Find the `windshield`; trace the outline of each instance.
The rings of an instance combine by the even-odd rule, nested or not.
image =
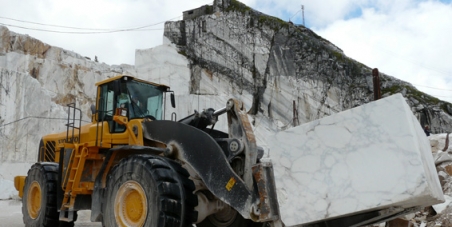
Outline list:
[[[118,98],[118,102],[119,106],[128,109],[129,119],[147,117],[153,120],[162,120],[163,100],[163,91],[160,89],[152,85],[132,80],[122,84],[121,88],[122,94],[120,94]]]

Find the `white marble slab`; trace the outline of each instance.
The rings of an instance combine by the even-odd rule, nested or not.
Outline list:
[[[306,223],[373,210],[379,210],[396,206],[406,208],[417,206],[426,206],[441,203],[444,199],[435,168],[428,140],[403,97],[398,94],[386,98],[284,131],[268,138],[269,156],[273,162],[282,221],[288,226]]]

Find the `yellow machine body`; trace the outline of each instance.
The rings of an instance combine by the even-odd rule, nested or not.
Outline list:
[[[163,93],[169,90],[167,86],[142,80],[128,76],[121,75],[97,83],[97,99],[96,104],[93,108],[91,123],[81,126],[81,111],[73,106],[69,108],[67,130],[59,133],[43,136],[39,145],[38,162],[51,162],[60,163],[62,173],[61,186],[64,191],[63,205],[61,209],[74,209],[75,201],[78,195],[89,195],[93,192],[94,182],[105,159],[105,151],[116,146],[125,145],[151,145],[155,147],[164,146],[151,141],[143,142],[142,121],[152,121],[153,116],[141,116],[131,117],[131,111],[133,106],[128,109],[121,105],[132,102],[138,96],[144,96],[140,91],[147,87],[154,89],[155,96],[142,97],[142,103],[158,106],[158,119],[162,118]],[[135,151],[122,151],[115,155],[108,164],[106,172],[123,157],[138,153]],[[24,176],[16,176],[15,181],[15,187],[19,192],[19,196],[23,197]],[[127,83],[135,86],[134,95],[130,94],[134,86],[126,87]],[[146,111],[153,109],[149,105]],[[125,92],[119,96],[117,92]]]

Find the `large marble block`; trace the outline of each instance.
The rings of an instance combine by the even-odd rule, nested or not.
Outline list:
[[[402,95],[397,94],[392,96],[278,133],[268,138],[269,156],[273,163],[282,221],[288,226],[307,223],[375,210],[381,210],[392,207],[407,208],[441,203],[444,199],[434,164],[428,140],[419,123],[413,115]]]

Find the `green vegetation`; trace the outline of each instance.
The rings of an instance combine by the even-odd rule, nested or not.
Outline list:
[[[179,50],[178,53],[186,57],[188,57],[188,56],[185,50]]]
[[[406,97],[412,97],[414,98],[422,103],[434,104],[438,104],[440,101],[439,99],[424,93],[410,86],[406,85],[396,85],[386,88],[382,88],[382,94],[386,94],[387,93],[391,95],[400,92],[404,89],[406,90]]]
[[[336,51],[332,51],[332,54],[335,58],[336,56],[337,61],[342,61],[343,59],[343,55],[340,53]]]
[[[319,40],[325,40],[328,41],[314,32],[310,32],[310,34]]]
[[[231,11],[235,11],[240,12],[243,14],[245,14],[247,12],[251,11],[251,8],[240,2],[236,0],[231,0],[230,4],[226,10],[227,12]]]
[[[383,75],[380,75],[380,82],[383,83],[388,81],[387,77]]]
[[[266,25],[270,27],[272,29],[276,31],[284,27],[288,27],[289,26],[288,22],[286,22],[278,18],[272,16],[264,15],[266,14],[261,14],[260,16],[259,14],[258,23],[261,25]]]
[[[365,84],[355,84],[353,83],[349,85],[349,89],[366,89],[367,87],[367,85]]]
[[[342,54],[336,51],[333,51],[333,56],[335,56],[338,60],[341,59],[342,59]]]
[[[213,6],[211,5],[206,5],[205,13],[208,14],[212,14],[213,12]]]
[[[266,25],[270,27],[272,29],[276,31],[283,27],[288,27],[289,25],[288,23],[278,18],[270,16],[264,14],[260,14],[256,17],[258,17],[258,23],[261,25]],[[231,0],[230,4],[226,10],[228,12],[232,11],[239,12],[243,14],[245,14],[251,11],[252,11],[252,9],[244,4],[236,0]]]
[[[420,101],[425,101],[423,102],[433,104],[437,104],[441,101],[439,99],[424,93],[412,87],[406,86],[405,87],[407,90],[407,94],[409,94],[416,99]]]
[[[362,71],[362,66],[353,62],[350,60],[349,59],[351,66],[351,70],[352,76],[357,76],[361,75]]]
[[[390,95],[395,94],[401,91],[402,91],[402,87],[399,85],[394,85],[394,86],[383,88],[381,89],[382,95],[388,93]]]

